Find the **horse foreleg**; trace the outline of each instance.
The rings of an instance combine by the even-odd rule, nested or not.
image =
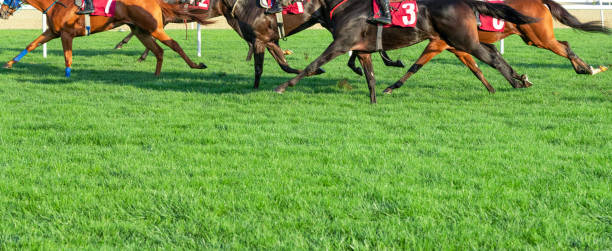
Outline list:
[[[380,51],[380,53],[379,53],[383,61],[383,62],[386,66],[393,67],[404,68],[405,66],[401,60],[397,60],[395,61],[391,60],[389,56],[386,51]]]
[[[70,77],[71,75],[72,55],[72,46],[73,38],[74,38],[71,34],[67,33],[62,33],[61,36],[61,40],[64,53],[65,61],[65,77]]]
[[[364,70],[365,76],[367,81],[370,94],[371,104],[377,103],[376,96],[375,85],[376,87],[376,82],[374,74],[374,71],[371,58],[371,54],[360,54],[356,53],[354,54],[358,54],[359,59],[362,66]]]
[[[305,70],[300,73],[295,77],[289,81],[282,84],[274,89],[278,93],[284,93],[287,87],[291,86],[295,86],[299,81],[305,77],[313,74],[323,65],[332,60],[340,55],[347,53],[350,50],[344,45],[340,44],[341,39],[337,39],[330,44],[326,50],[315,60],[311,64],[307,66]]]
[[[384,90],[383,93],[388,94],[392,94],[393,90],[401,87],[412,75],[417,73],[420,69],[432,59],[436,56],[441,53],[450,47],[442,40],[434,40],[429,43],[421,55],[415,63],[414,63],[403,77],[395,83]]]
[[[161,28],[156,29],[151,35],[172,49],[181,56],[188,65],[193,69],[204,69],[208,67],[203,63],[197,64],[196,64],[188,57],[178,43],[165,33],[165,31]]]
[[[114,49],[121,49],[124,44],[127,44],[134,35],[133,32],[130,32],[127,36],[116,45]]]
[[[157,60],[155,75],[158,76],[161,74],[161,70],[163,62],[163,49],[158,45],[150,34],[141,31],[137,31],[134,33],[144,46],[148,49],[153,52]]]
[[[14,64],[20,61],[25,55],[38,47],[38,46],[58,37],[58,35],[54,33],[49,29],[48,29],[44,32],[32,42],[18,55],[4,65],[4,68],[8,69],[12,68],[13,64]]]
[[[454,53],[457,58],[472,71],[475,76],[480,80],[490,93],[495,93],[495,90],[485,78],[484,75],[479,67],[472,57],[467,53],[453,49],[448,49],[453,53]]]
[[[363,76],[363,70],[359,67],[356,66],[355,62],[357,58],[357,53],[352,53],[347,63],[347,66],[355,73],[360,76]]]
[[[266,47],[270,53],[276,61],[282,70],[286,72],[287,73],[295,74],[299,74],[300,70],[295,69],[289,66],[286,59],[285,55],[282,49],[279,45],[274,42],[268,42],[267,44],[266,42]],[[325,70],[324,70],[320,68],[313,73],[313,75],[317,75],[325,73]]]
[[[263,72],[264,58],[265,55],[264,52],[256,52],[254,53],[255,59],[254,65],[255,73],[255,80],[253,88],[257,89],[258,87],[259,89],[260,80]]]

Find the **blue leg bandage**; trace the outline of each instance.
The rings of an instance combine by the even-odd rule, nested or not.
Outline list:
[[[71,69],[70,67],[66,67],[65,71],[65,75],[66,77],[70,77],[71,75]]]
[[[15,62],[19,62],[27,53],[28,55],[28,50],[26,49],[24,49],[18,56],[14,58],[14,59]]]

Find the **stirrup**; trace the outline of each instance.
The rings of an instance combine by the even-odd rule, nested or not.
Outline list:
[[[376,18],[372,17],[370,17],[369,19],[368,17],[368,22],[375,24],[379,24],[388,25],[392,23],[392,22],[391,18],[383,17]]]
[[[92,9],[86,9],[88,10],[84,10],[78,11],[75,13],[78,15],[85,15],[94,13],[94,10]]]

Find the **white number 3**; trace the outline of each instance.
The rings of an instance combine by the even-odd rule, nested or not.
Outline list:
[[[414,25],[416,22],[417,17],[416,12],[416,7],[414,3],[406,3],[402,5],[402,9],[405,9],[406,11],[406,16],[403,16],[402,19],[404,25]]]

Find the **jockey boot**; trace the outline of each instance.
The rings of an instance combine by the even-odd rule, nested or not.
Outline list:
[[[390,9],[389,0],[376,0],[379,6],[380,12],[379,10],[380,17],[376,18],[373,16],[369,18],[368,19],[369,22],[376,24],[382,24],[386,25],[391,24],[392,20],[391,21]]]
[[[92,14],[94,11],[94,7],[92,1],[93,0],[84,0],[85,5],[83,10],[77,11],[76,14],[81,15],[88,14]]]
[[[281,0],[275,0],[272,7],[268,9],[266,9],[265,13],[268,14],[275,14],[283,11],[283,9],[280,4]]]

